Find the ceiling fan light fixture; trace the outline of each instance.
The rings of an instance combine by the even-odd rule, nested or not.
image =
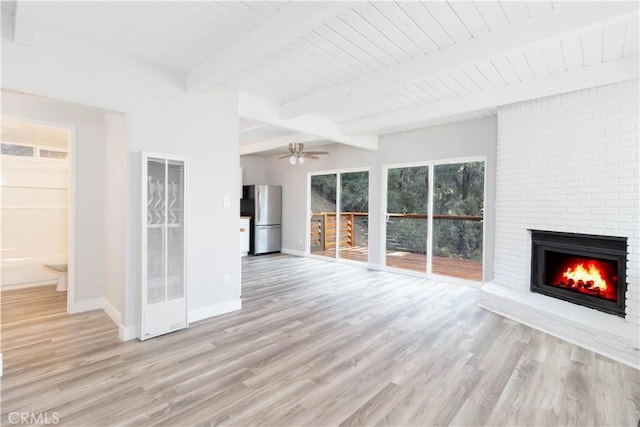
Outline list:
[[[304,151],[304,143],[290,143],[288,146],[288,152],[284,152],[276,153],[274,154],[281,156],[280,159],[288,159],[289,164],[293,166],[294,165],[299,164],[301,165],[305,163],[307,159],[319,159],[319,156],[329,154],[329,152],[325,151]]]

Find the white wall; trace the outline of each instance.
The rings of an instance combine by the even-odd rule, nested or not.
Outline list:
[[[267,178],[266,173],[266,168],[265,164],[268,159],[263,156],[251,155],[241,156],[242,174],[243,185],[263,184],[266,183]]]
[[[57,275],[47,270],[42,264],[48,260],[66,259],[67,253],[68,227],[68,179],[67,162],[63,160],[1,156],[2,208],[1,222],[2,234],[2,286],[50,283],[55,282]]]
[[[32,47],[11,43],[12,20],[3,13],[2,67],[2,85],[6,88],[125,113],[127,126],[127,192],[122,196],[121,205],[126,212],[126,241],[125,304],[122,322],[127,331],[125,335],[131,335],[138,305],[134,296],[140,287],[140,150],[185,154],[189,160],[189,197],[187,225],[187,291],[189,311],[196,313],[195,318],[206,317],[239,303],[240,285],[240,264],[238,230],[239,191],[238,108],[236,91],[223,89],[196,94],[186,94],[184,74],[128,57],[40,27]],[[222,276],[225,272],[231,275],[230,286],[222,287]],[[228,209],[223,208],[223,197],[230,197],[232,204]],[[105,223],[98,215],[99,224]]]
[[[495,198],[495,164],[496,120],[492,117],[389,135],[380,137],[380,151],[369,151],[342,145],[333,145],[326,147],[330,154],[300,165],[291,166],[286,160],[254,155],[241,156],[246,184],[261,183],[283,185],[283,248],[294,253],[301,253],[305,251],[306,226],[308,218],[307,207],[307,173],[314,171],[327,171],[341,169],[370,168],[369,208],[370,212],[369,247],[370,263],[382,265],[382,248],[381,221],[383,217],[381,188],[384,177],[382,170],[383,165],[486,156],[486,208],[485,212],[486,242],[485,279],[492,278],[493,231],[493,202]]]
[[[237,95],[227,89],[181,97],[173,97],[138,100],[138,106],[128,114],[130,179],[129,184],[129,232],[128,259],[136,258],[140,252],[140,223],[140,152],[144,150],[174,154],[183,154],[188,156],[187,253],[187,298],[189,311],[200,313],[215,312],[217,306],[239,298],[241,274],[238,220],[240,194]],[[138,283],[139,273],[138,264],[129,263],[128,282]],[[231,274],[231,285],[222,287],[222,275]],[[223,208],[224,197],[230,197],[231,208]],[[134,301],[135,289],[131,288],[127,301]],[[190,319],[194,320],[202,315],[193,314]]]
[[[107,303],[117,312],[120,316],[118,323],[122,323],[122,313],[124,313],[125,303],[126,260],[124,255],[126,251],[126,228],[127,214],[125,207],[127,188],[127,150],[126,119],[122,113],[104,112],[104,121],[105,140],[104,149],[104,169],[105,173],[104,186],[104,224],[103,228],[105,267],[105,282],[104,297]]]
[[[498,117],[495,282],[481,296],[484,305],[621,360],[640,362],[638,348],[640,337],[640,148],[638,137],[639,115],[639,86],[638,79],[616,84],[500,107]],[[625,319],[543,296],[530,293],[531,239],[529,229],[626,237],[628,245],[626,311]],[[534,308],[509,312],[517,299]],[[557,320],[570,312],[574,319]],[[552,313],[542,312],[556,306]]]

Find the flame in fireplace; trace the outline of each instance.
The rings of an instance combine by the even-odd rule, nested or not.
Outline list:
[[[602,277],[606,275],[596,261],[587,261],[589,262],[579,263],[572,267],[568,267],[563,274],[563,278],[567,280],[571,280],[575,283],[581,282],[588,285],[591,289],[598,289],[601,291],[606,291],[608,286],[606,280]]]

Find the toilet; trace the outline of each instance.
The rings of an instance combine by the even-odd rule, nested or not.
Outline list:
[[[57,283],[56,291],[67,291],[67,276],[68,266],[66,262],[62,261],[51,261],[44,264],[44,266],[55,272],[59,275]]]

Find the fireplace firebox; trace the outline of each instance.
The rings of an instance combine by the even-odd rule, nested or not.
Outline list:
[[[530,230],[532,238],[531,291],[624,317],[625,313],[627,238],[534,230]]]

